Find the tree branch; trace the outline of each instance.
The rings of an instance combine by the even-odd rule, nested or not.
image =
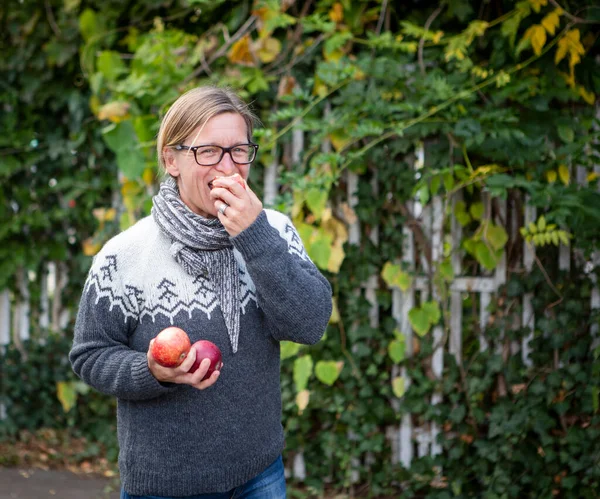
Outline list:
[[[425,68],[423,58],[423,50],[425,41],[425,37],[423,35],[419,41],[418,52],[418,61],[422,76],[425,76]],[[430,15],[426,22],[424,26],[425,31],[428,31],[430,27],[433,22],[442,11],[444,7],[444,4],[442,4]]]
[[[278,66],[285,60],[289,53],[292,48],[296,45],[300,38],[303,32],[303,27],[300,21],[307,15],[313,0],[307,0],[304,4],[297,20],[297,24],[294,33],[287,44],[285,50],[279,55],[275,61],[265,68],[265,72],[269,72],[273,68]]]
[[[414,235],[417,243],[421,248],[428,263],[429,268],[432,269],[432,255],[431,248],[419,222],[410,211],[403,203],[399,203],[398,207],[402,215],[406,218],[408,227],[410,228]]]
[[[45,0],[45,8],[49,24],[56,36],[61,36],[61,31],[57,24],[50,4],[48,0]]]
[[[224,44],[220,47],[218,51],[211,56],[208,61],[205,62],[184,79],[183,83],[184,85],[206,71],[210,64],[225,54],[231,45],[247,33],[258,18],[253,14],[238,30],[233,36],[228,38]]]
[[[592,21],[581,18],[572,14],[567,11],[562,7],[560,5],[556,0],[549,0],[551,4],[557,8],[557,9],[561,9],[564,15],[574,23],[581,24],[598,24],[598,22],[596,21]]]

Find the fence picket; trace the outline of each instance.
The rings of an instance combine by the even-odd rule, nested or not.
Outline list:
[[[522,318],[522,327],[530,327],[530,332],[523,338],[521,347],[522,361],[527,366],[531,366],[532,363],[529,357],[531,352],[531,348],[530,344],[534,336],[535,319],[532,301],[533,297],[533,293],[525,293],[523,297]],[[523,254],[523,264],[527,273],[532,270],[535,259],[535,249],[533,245],[524,241]],[[535,221],[537,217],[537,211],[535,207],[531,206],[527,203],[528,199],[526,199],[524,214],[524,225],[526,226],[531,222]]]
[[[462,308],[463,302],[461,290],[450,289],[450,328],[449,351],[455,358],[458,365],[462,360],[462,318],[463,312]],[[454,282],[462,273],[462,251],[461,247],[462,235],[462,226],[458,221],[456,217],[452,215],[451,220],[451,261],[454,278]],[[463,200],[462,191],[453,194],[451,204],[453,214],[456,210],[456,204]]]

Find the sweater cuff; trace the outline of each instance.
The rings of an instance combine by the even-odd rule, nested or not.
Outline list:
[[[131,364],[132,378],[136,384],[138,390],[148,394],[165,392],[170,389],[163,385],[153,376],[148,367],[146,356],[145,355],[139,360],[137,359]]]
[[[276,230],[270,225],[265,211],[263,210],[252,224],[247,228],[231,239],[234,246],[241,253],[245,260],[249,260],[257,256],[261,256],[268,252],[272,251],[275,232]]]

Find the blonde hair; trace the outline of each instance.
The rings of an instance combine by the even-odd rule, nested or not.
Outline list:
[[[210,86],[193,88],[180,96],[169,109],[162,120],[157,139],[157,155],[160,168],[166,173],[165,164],[163,154],[163,148],[180,144],[197,128],[205,125],[212,117],[224,113],[236,113],[242,116],[247,126],[247,138],[251,141],[254,123],[257,119],[248,106],[236,93],[229,89]]]

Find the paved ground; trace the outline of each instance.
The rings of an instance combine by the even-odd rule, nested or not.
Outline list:
[[[119,499],[118,481],[77,475],[66,471],[46,471],[38,469],[28,469],[4,468],[0,467],[0,499],[45,499],[49,498],[58,499]]]

